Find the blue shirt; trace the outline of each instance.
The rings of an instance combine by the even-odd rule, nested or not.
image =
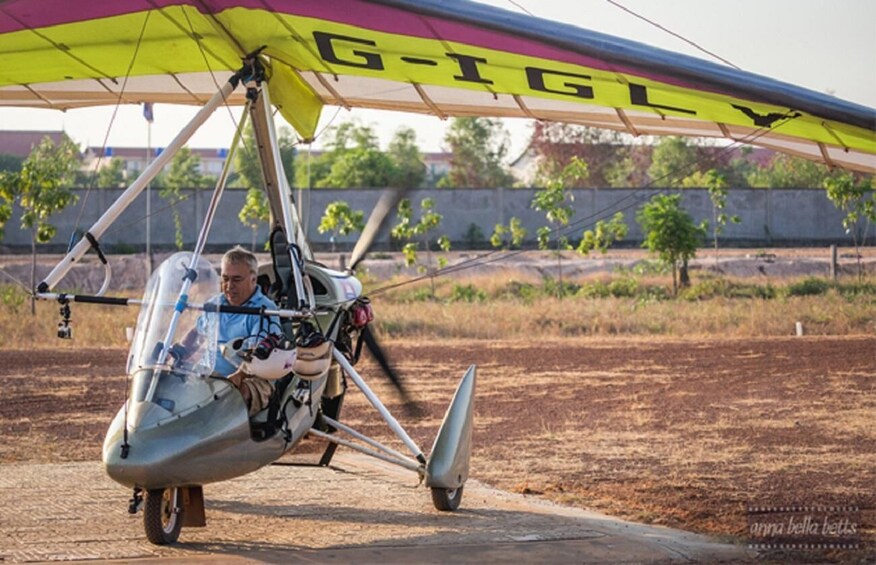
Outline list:
[[[218,349],[214,372],[227,377],[238,369],[221,355],[221,346],[238,338],[246,338],[253,337],[253,346],[269,333],[282,333],[279,317],[275,316],[269,317],[270,323],[263,321],[262,317],[253,315],[228,313],[220,313],[217,344]],[[278,309],[274,302],[265,295],[257,285],[255,292],[241,307]],[[218,304],[225,306],[230,305],[223,293],[218,298]]]

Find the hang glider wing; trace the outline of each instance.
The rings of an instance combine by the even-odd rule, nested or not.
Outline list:
[[[271,98],[303,138],[312,136],[323,105],[394,110],[449,116],[519,117],[576,123],[642,135],[675,135],[723,138],[766,147],[853,170],[876,173],[876,110],[732,68],[563,24],[525,16],[463,0],[92,0],[0,0],[0,105],[66,109],[100,104],[152,102],[202,104],[240,65],[241,56],[262,46],[269,67]],[[239,90],[229,102],[241,103],[243,94]]]

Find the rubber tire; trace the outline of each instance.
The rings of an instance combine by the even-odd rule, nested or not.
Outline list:
[[[147,539],[152,543],[158,545],[166,545],[174,543],[178,540],[183,521],[183,508],[181,504],[181,498],[182,494],[180,488],[168,488],[166,489],[155,489],[147,491],[144,502],[144,526]]]
[[[463,495],[464,486],[461,486],[455,489],[438,488],[432,487],[431,491],[433,503],[436,509],[440,511],[454,511],[458,509]]]

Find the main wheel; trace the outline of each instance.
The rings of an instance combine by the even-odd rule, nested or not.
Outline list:
[[[432,498],[435,508],[441,511],[454,511],[458,509],[463,495],[463,486],[454,489],[438,488],[433,487],[431,490]]]
[[[147,538],[152,544],[163,545],[171,544],[177,541],[182,526],[183,516],[183,510],[180,499],[181,495],[179,488],[169,488],[148,490],[145,497],[144,506],[144,525]]]

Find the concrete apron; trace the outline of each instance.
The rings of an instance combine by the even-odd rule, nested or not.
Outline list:
[[[523,561],[600,563],[688,561],[701,562],[740,562],[755,556],[743,547],[718,543],[707,537],[667,528],[630,523],[599,514],[493,489],[472,479],[467,483],[461,509],[453,514],[435,511],[428,489],[417,485],[415,474],[356,454],[337,455],[331,468],[274,465],[242,478],[206,486],[207,528],[183,529],[177,545],[161,547],[146,542],[141,515],[132,516],[127,513],[128,490],[108,480],[99,463],[13,464],[0,466],[0,561],[108,560],[261,562],[470,563]]]

